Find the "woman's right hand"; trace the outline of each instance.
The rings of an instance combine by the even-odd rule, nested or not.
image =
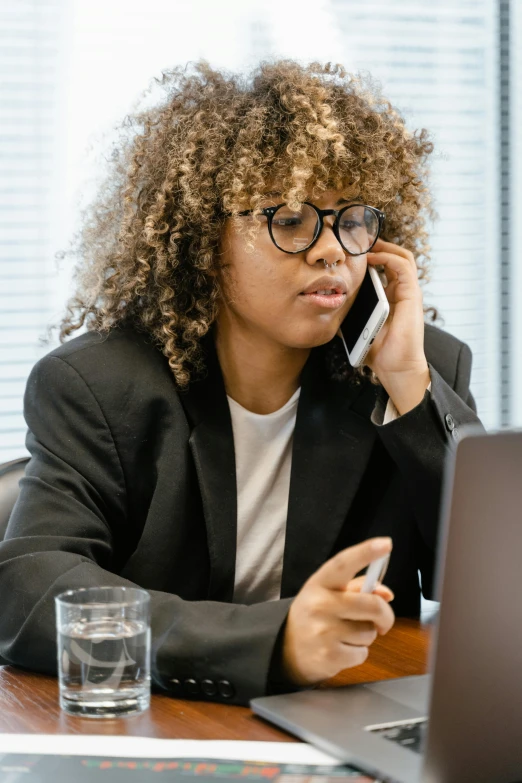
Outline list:
[[[354,578],[357,573],[371,562],[391,551],[392,543],[390,538],[374,538],[340,552],[321,566],[304,584],[291,606],[287,619],[282,648],[282,670],[286,678],[300,686],[310,686],[334,676],[341,670],[362,664],[368,656],[368,649],[378,635],[385,635],[393,625],[395,617],[389,603],[393,598],[393,593],[383,585],[378,585],[372,594],[360,593],[364,577]]]

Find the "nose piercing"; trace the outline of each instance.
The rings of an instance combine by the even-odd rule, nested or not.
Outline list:
[[[325,268],[335,267],[336,266],[338,262],[337,261],[332,263],[333,264],[328,264],[326,260],[322,258]]]

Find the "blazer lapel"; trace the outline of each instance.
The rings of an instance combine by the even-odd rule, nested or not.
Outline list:
[[[235,460],[232,427],[229,408],[223,381],[215,351],[209,340],[206,353],[208,374],[204,379],[193,383],[188,391],[180,395],[192,427],[189,443],[196,468],[202,499],[206,528],[211,571],[208,599],[232,602],[234,586],[237,526],[237,498]]]
[[[369,459],[376,436],[369,418],[375,402],[376,388],[365,381],[358,386],[328,380],[321,351],[314,351],[304,370],[294,438],[281,593],[282,598],[295,595],[306,580],[329,556],[343,525]],[[191,427],[189,444],[195,464],[203,503],[211,570],[208,599],[232,602],[234,588],[237,524],[237,489],[232,424],[223,381],[213,343],[209,340],[206,349],[207,377],[191,385],[180,397]]]
[[[294,436],[289,500],[281,592],[282,598],[295,595],[309,576],[328,558],[343,525],[369,459],[376,436],[370,417],[374,404],[377,388],[364,380],[359,386],[328,379],[324,365],[312,355],[304,371]]]

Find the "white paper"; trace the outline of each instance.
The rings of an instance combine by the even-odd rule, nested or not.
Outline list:
[[[267,742],[257,741],[160,739],[130,736],[82,735],[0,734],[0,753],[91,756],[135,758],[169,758],[222,759],[318,765],[338,765],[342,762],[306,743],[296,742]]]

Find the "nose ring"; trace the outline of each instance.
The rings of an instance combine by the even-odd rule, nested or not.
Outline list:
[[[336,266],[338,262],[337,261],[332,263],[333,264],[328,264],[326,260],[324,258],[323,261],[325,268],[335,267]]]

